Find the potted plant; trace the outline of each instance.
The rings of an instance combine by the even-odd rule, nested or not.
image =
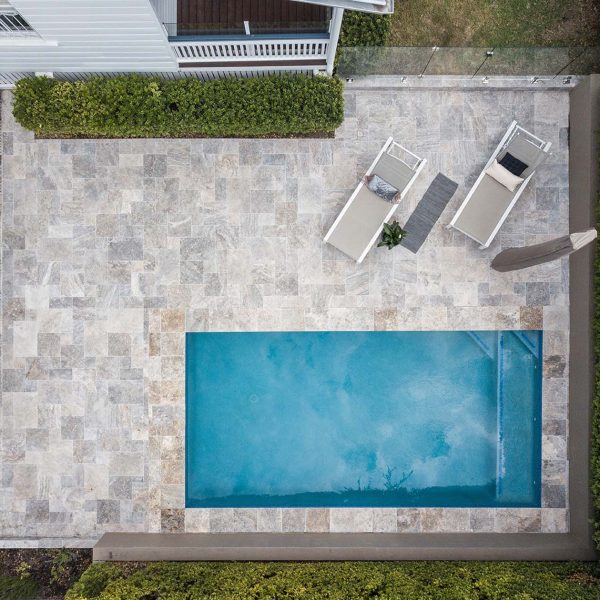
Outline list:
[[[382,238],[377,247],[386,246],[390,250],[401,243],[402,239],[406,236],[407,232],[401,227],[397,221],[393,221],[392,223],[384,223],[383,227]]]

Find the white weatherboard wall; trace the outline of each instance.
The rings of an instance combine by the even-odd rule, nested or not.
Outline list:
[[[35,71],[39,72],[100,71],[154,71],[177,69],[177,62],[162,28],[149,0],[11,0],[11,4],[41,36],[40,40],[31,40],[29,45],[16,45],[6,38],[0,42],[0,71]]]

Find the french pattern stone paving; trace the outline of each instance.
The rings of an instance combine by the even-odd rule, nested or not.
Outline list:
[[[10,93],[3,92],[2,309],[3,313],[0,532],[5,545],[89,544],[105,531],[327,531],[422,532],[445,531],[551,532],[567,530],[568,263],[564,261],[506,275],[490,271],[489,261],[501,247],[539,242],[568,232],[568,93],[563,91],[445,90],[352,90],[346,93],[346,120],[333,140],[37,140],[13,122]],[[426,329],[471,329],[528,328],[545,330],[543,400],[543,509],[184,509],[184,331]],[[396,214],[402,223],[439,170],[461,186],[417,256],[402,248],[373,250],[361,266],[322,242],[323,235],[389,134],[428,161],[426,170]],[[459,233],[444,228],[513,118],[554,145],[550,159],[539,171],[491,247],[483,251]]]

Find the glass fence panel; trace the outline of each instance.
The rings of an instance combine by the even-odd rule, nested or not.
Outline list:
[[[571,61],[569,48],[495,48],[492,55],[481,70],[481,75],[502,75],[525,76],[533,75],[546,76],[554,76]]]
[[[487,58],[486,52],[490,49],[484,48],[465,48],[441,47],[432,53],[431,59],[423,75],[463,75],[476,73],[478,69]]]
[[[578,48],[577,51],[581,50],[572,60],[570,64],[561,72],[561,75],[586,75],[600,72],[600,48],[596,47],[591,48]]]
[[[432,47],[349,47],[351,48],[339,48],[337,69],[339,74],[344,77],[366,75],[419,75],[425,69],[432,54]]]
[[[339,49],[338,54],[337,73],[344,77],[367,75],[455,75],[471,77],[478,76],[532,76],[587,75],[600,70],[600,49],[595,47],[586,48],[580,47],[483,48],[427,47],[353,47]]]

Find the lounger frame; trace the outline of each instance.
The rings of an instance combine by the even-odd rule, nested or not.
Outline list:
[[[415,166],[412,166],[397,156],[390,154],[396,159],[408,166],[414,172],[412,177],[403,190],[399,190],[400,194],[400,200],[403,199],[426,164],[426,159],[419,157],[400,144],[394,141],[393,137],[389,137],[366,172],[365,176],[371,175],[382,155],[395,147],[399,148],[411,156],[417,161]],[[362,262],[381,234],[382,232],[384,223],[388,223],[397,209],[399,203],[392,203],[390,209],[381,225],[371,239],[364,251],[356,261],[359,265]],[[330,237],[361,190],[366,185],[362,179],[353,193],[327,233],[324,238],[324,242],[328,242]]]
[[[551,146],[551,142],[545,142],[541,139],[519,125],[515,119],[511,124],[491,157],[487,163],[451,221],[446,228],[454,228],[480,244],[480,249],[485,249],[490,245],[531,179],[537,170],[537,166],[520,185],[513,198],[489,237],[485,240],[479,240],[471,234],[458,227],[456,223],[465,207],[466,207],[485,175],[485,171],[489,168],[500,153],[515,135],[521,132],[538,143],[537,145],[543,152],[548,153]]]

